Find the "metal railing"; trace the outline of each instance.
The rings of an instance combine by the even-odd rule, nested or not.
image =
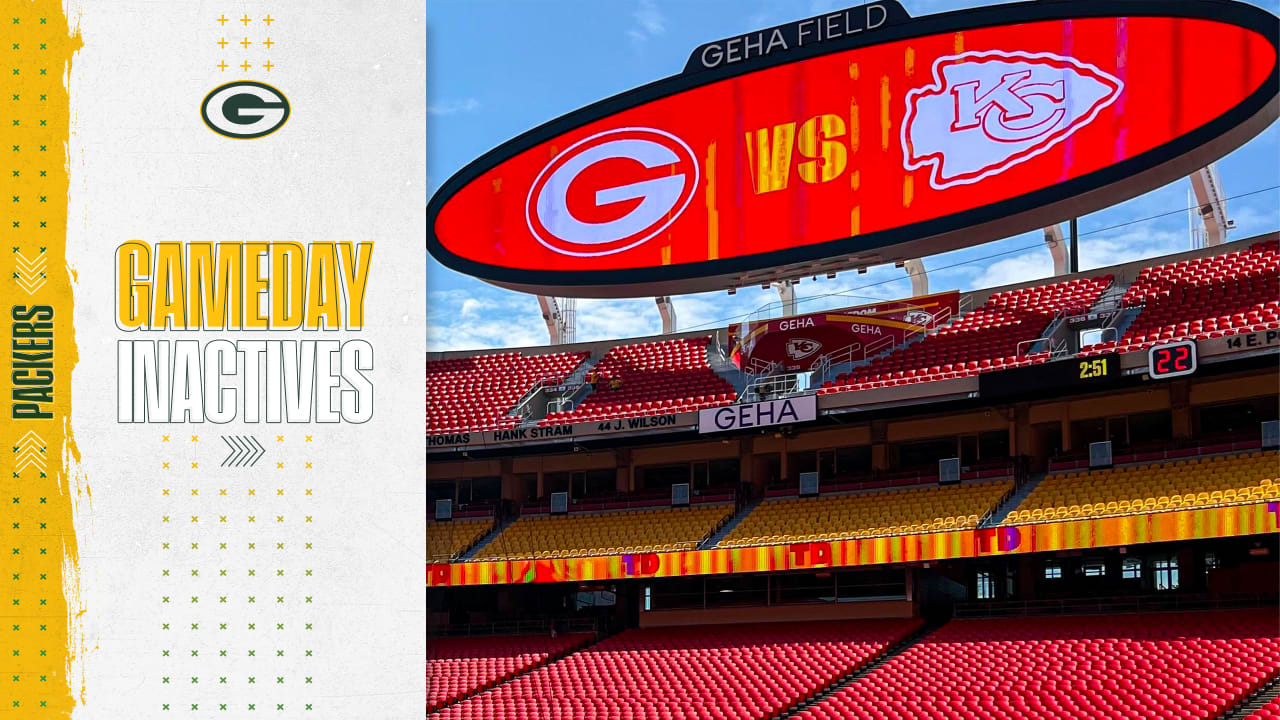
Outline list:
[[[1014,486],[1004,493],[994,505],[987,509],[985,513],[980,517],[977,525],[978,529],[987,527],[988,523],[997,513],[1000,509],[1016,495],[1019,490],[1019,484],[1015,481]]]
[[[530,405],[537,395],[545,389],[557,387],[564,385],[566,379],[559,376],[548,376],[538,380],[506,414],[513,417],[518,417],[524,420],[528,419],[532,412]]]
[[[832,352],[819,358],[813,365],[813,385],[820,385],[835,378],[830,377],[833,367],[846,364],[855,364],[875,357],[881,354],[894,351],[898,345],[897,341],[891,336],[887,336],[865,345],[855,343]]]
[[[811,389],[811,383],[807,382],[810,372],[804,371],[771,375],[758,378],[749,383],[739,397],[737,402],[742,403],[756,402],[761,400],[776,399],[809,393]]]
[[[778,371],[784,366],[780,361],[767,362],[758,358],[752,358],[751,362],[742,371],[748,374],[758,376],[766,376]]]
[[[1016,345],[1015,356],[1020,358],[1047,352],[1052,360],[1069,356],[1069,346],[1066,338],[1038,337],[1021,341]],[[1035,353],[1029,351],[1035,346],[1043,343],[1046,347]]]

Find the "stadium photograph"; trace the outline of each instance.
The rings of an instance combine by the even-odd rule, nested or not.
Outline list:
[[[427,718],[442,720],[1280,720],[1280,0],[842,0],[542,0],[428,2],[426,465]]]

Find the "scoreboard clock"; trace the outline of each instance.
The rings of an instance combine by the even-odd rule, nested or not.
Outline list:
[[[1180,341],[1151,347],[1148,352],[1148,374],[1151,379],[1164,379],[1189,375],[1195,372],[1198,366],[1197,357],[1197,346],[1195,341]]]
[[[1119,355],[1114,353],[1089,357],[1067,359],[1001,371],[979,374],[979,393],[982,398],[1023,397],[1048,392],[1090,392],[1096,387],[1109,385],[1111,381],[1121,377]]]

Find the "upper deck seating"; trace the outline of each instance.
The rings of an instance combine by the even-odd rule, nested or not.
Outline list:
[[[1111,283],[1112,276],[1106,275],[994,293],[983,305],[918,341],[876,358],[825,384],[820,393],[842,392],[969,376],[988,371],[1049,361],[1049,352],[1032,352],[1035,342],[1057,315],[1084,313]]]
[[[1120,301],[1123,307],[1142,307],[1140,313],[1118,341],[1112,340],[1082,348],[1085,355],[1116,351],[1125,352],[1141,350],[1154,344],[1186,339],[1203,339],[1280,327],[1280,240],[1254,244],[1245,250],[1144,268]]]
[[[519,418],[506,415],[524,395],[542,380],[562,381],[588,357],[587,352],[561,353],[531,356],[512,352],[431,361],[426,363],[426,434],[444,434],[482,431],[513,427],[519,423]]]
[[[695,337],[622,345],[612,348],[587,374],[595,381],[594,388],[574,410],[549,413],[540,424],[547,425],[692,411],[731,403],[737,397],[733,386],[710,367],[707,355],[710,337]]]

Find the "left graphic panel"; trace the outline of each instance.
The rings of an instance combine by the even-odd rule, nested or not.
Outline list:
[[[425,38],[422,3],[400,1],[357,7],[274,0],[227,4],[201,2],[0,0],[3,152],[3,303],[7,331],[3,425],[3,566],[0,583],[0,718],[419,717],[424,706],[425,545],[422,429],[424,372]]]
[[[74,522],[75,507],[88,491],[75,471],[71,381],[78,357],[73,318],[73,277],[67,261],[69,99],[67,82],[81,37],[69,23],[60,1],[4,2],[3,108],[4,194],[3,303],[8,333],[4,363],[8,400],[3,423],[3,521],[0,525],[4,558],[0,582],[3,623],[0,627],[0,711],[10,717],[49,718],[69,716],[83,685],[69,671],[84,649],[76,627],[80,603],[80,562]]]

